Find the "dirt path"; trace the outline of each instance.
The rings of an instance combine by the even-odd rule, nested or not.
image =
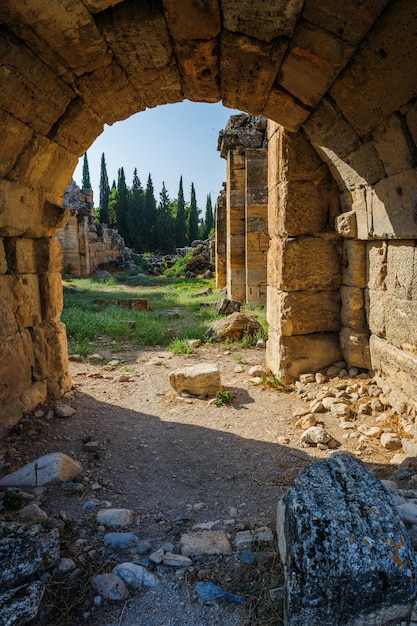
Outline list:
[[[77,411],[73,417],[60,419],[46,415],[27,419],[6,441],[10,470],[45,453],[61,451],[82,462],[85,491],[71,496],[62,486],[49,488],[42,506],[50,518],[64,519],[65,551],[93,574],[110,563],[132,560],[132,552],[109,553],[103,546],[103,535],[97,532],[96,511],[85,511],[82,504],[95,497],[101,505],[132,509],[136,520],[129,529],[154,549],[166,544],[174,551],[179,551],[179,537],[199,525],[224,532],[233,545],[237,532],[266,526],[275,532],[275,511],[278,499],[306,464],[317,458],[327,458],[333,451],[302,447],[300,440],[301,430],[295,426],[294,408],[305,405],[294,390],[290,393],[251,384],[248,370],[252,365],[264,363],[264,351],[250,348],[229,352],[214,346],[200,346],[193,355],[175,357],[170,353],[153,349],[115,353],[103,346],[104,363],[71,363],[74,390],[65,401]],[[83,600],[70,611],[70,616],[53,622],[53,613],[39,618],[36,624],[91,624],[95,626],[173,626],[236,625],[260,623],[279,624],[278,617],[255,609],[262,585],[272,587],[280,582],[275,548],[273,544],[261,547],[265,555],[250,566],[244,565],[235,549],[229,557],[214,557],[194,563],[190,571],[154,568],[161,581],[159,588],[136,591],[126,605],[111,603],[94,604],[92,592],[83,588]],[[218,363],[223,385],[235,397],[231,406],[210,406],[205,398],[179,397],[170,389],[168,375],[174,368],[203,361]],[[204,605],[195,595],[194,582],[207,579],[252,599],[245,606],[228,603]],[[362,458],[383,472],[391,455],[371,446]],[[334,419],[325,425],[344,450],[354,451],[357,440],[347,439]],[[113,365],[102,365],[112,359],[119,362]],[[71,603],[66,596],[56,601]],[[148,564],[147,555],[138,561]]]

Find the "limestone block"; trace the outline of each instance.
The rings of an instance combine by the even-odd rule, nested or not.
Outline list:
[[[11,114],[19,120],[40,134],[47,135],[56,120],[62,115],[70,101],[74,96],[73,90],[46,65],[39,60],[37,56],[6,30],[2,34],[2,64],[9,71],[1,73],[0,82],[0,91],[2,95],[2,109]]]
[[[2,161],[0,165],[0,177],[4,177],[9,171],[26,145],[31,139],[33,132],[29,127],[0,109],[1,146],[2,144]]]
[[[279,206],[277,207],[278,233],[280,236],[289,237],[319,233],[325,230],[328,219],[329,210],[330,188],[329,182],[325,181],[319,183],[307,181],[291,181],[278,184],[278,196]]]
[[[219,554],[232,555],[232,548],[225,532],[221,531],[201,531],[193,533],[186,533],[180,536],[181,554],[185,556],[192,556],[204,554],[207,555],[217,555]]]
[[[60,272],[62,268],[62,252],[60,244],[58,240],[53,238],[31,239],[27,238],[11,238],[5,241],[6,254],[9,271],[14,273],[21,274],[44,273],[49,271],[54,272]]]
[[[8,521],[1,521],[0,528],[0,543],[1,565],[0,577],[2,591],[14,584],[19,585],[30,576],[48,566],[52,566],[60,558],[60,547],[59,532],[57,528],[46,530],[38,525],[26,526]]]
[[[268,284],[284,291],[318,291],[333,290],[339,287],[341,280],[340,258],[336,244],[330,240],[318,237],[301,237],[285,240],[276,238],[272,239],[268,253]]]
[[[368,332],[361,332],[348,327],[343,327],[340,332],[340,346],[344,358],[349,365],[366,369],[371,369],[371,362],[369,350],[369,336]]]
[[[357,235],[357,225],[356,214],[354,210],[345,212],[336,217],[336,221],[335,228],[336,232],[342,236],[342,237],[356,239]]]
[[[293,0],[283,3],[276,3],[265,11],[265,5],[259,0],[252,1],[246,0],[242,1],[238,0],[224,0],[222,3],[222,11],[225,28],[233,32],[241,32],[261,40],[270,41],[277,37],[291,36],[302,8],[302,2],[299,0]]]
[[[367,332],[368,328],[365,311],[364,292],[362,288],[342,285],[340,289],[340,295],[342,303],[341,310],[341,321],[342,325],[353,329],[360,332]]]
[[[287,132],[283,127],[279,127],[279,137],[278,170],[278,181],[288,180],[301,181],[328,181],[330,177],[325,164],[315,151],[303,132],[300,132],[295,134]]]
[[[337,332],[341,329],[340,314],[340,296],[338,291],[330,291],[313,293],[309,292],[284,292],[268,285],[267,292],[267,317],[270,328],[277,330],[282,336],[301,335],[319,332]]]
[[[1,293],[5,291],[0,288],[0,338],[10,338],[18,332],[18,327],[15,315],[12,308],[11,303],[6,300]]]
[[[373,228],[372,233],[374,237],[382,239],[386,238],[407,239],[411,237],[417,237],[417,221],[415,215],[417,179],[417,169],[411,169],[384,179],[375,185],[374,189],[370,194],[369,202],[371,206]]]
[[[184,392],[190,393],[194,395],[205,396],[215,396],[217,392],[222,390],[220,373],[216,364],[210,363],[203,363],[192,366],[176,370],[170,373],[169,378],[170,385],[179,393]]]
[[[389,293],[384,300],[384,313],[385,337],[387,341],[396,347],[413,353],[417,356],[417,300],[411,300],[399,297]]]
[[[266,363],[268,368],[277,375],[283,376],[285,382],[290,382],[298,378],[300,374],[308,372],[315,372],[333,363],[341,358],[339,343],[339,337],[337,333],[317,333],[287,337],[283,337],[273,329],[268,336],[266,352]]]
[[[39,405],[47,402],[47,386],[45,382],[37,381],[30,386],[22,395],[20,399],[22,404],[22,408],[23,414],[29,413],[35,409]]]
[[[266,103],[264,107],[263,114],[270,119],[283,125],[288,130],[292,132],[297,132],[301,126],[309,116],[310,110],[299,103],[296,98],[286,92],[278,87],[274,86],[271,90]]]
[[[0,485],[6,487],[23,486],[23,485],[35,487],[60,482],[64,482],[70,480],[82,472],[82,464],[65,454],[60,452],[55,452],[44,455],[25,465],[18,470],[10,474],[4,476],[0,480]]]
[[[244,335],[248,334],[252,336],[256,333],[262,331],[262,327],[260,323],[252,317],[249,317],[239,312],[234,312],[226,317],[211,323],[206,333],[207,337],[212,337],[218,341],[223,341],[227,338],[240,341]]]
[[[148,107],[182,101],[183,97],[179,73],[176,64],[170,36],[161,4],[155,5],[147,3],[127,3],[123,2],[114,7],[111,11],[106,11],[96,15],[95,20],[102,34],[128,78],[140,95],[141,101]],[[125,45],[129,40],[129,46]]]
[[[53,179],[55,188],[63,192],[68,183],[68,172],[73,170],[76,166],[77,162],[77,156],[67,151],[67,150],[48,138],[35,135],[27,144],[22,152],[16,160],[8,175],[9,180],[15,180],[31,188],[47,192],[51,189],[50,181]]]
[[[11,301],[16,308],[16,318],[20,330],[35,326],[41,323],[42,319],[42,309],[39,282],[39,277],[35,274],[22,274],[17,277],[12,295],[13,299]]]
[[[364,289],[364,295],[366,314],[370,333],[385,338],[386,333],[385,330],[385,315],[386,297],[384,293],[379,290],[369,289]]]
[[[58,322],[63,308],[63,299],[62,276],[60,272],[48,272],[39,276],[39,287],[43,321],[47,321]]]
[[[386,4],[386,0],[379,0],[368,6],[365,14],[352,8],[346,11],[346,6],[342,3],[335,3],[331,1],[322,1],[318,4],[311,0],[307,0],[303,9],[303,18],[329,31],[338,36],[343,36],[343,39],[354,45],[359,44],[370,28],[373,23],[379,16]]]
[[[391,388],[405,394],[412,406],[416,406],[417,388],[417,355],[399,349],[392,345],[386,340],[375,335],[371,335],[370,340],[370,351],[372,363],[372,369],[378,374],[389,380]]]
[[[30,189],[27,187],[11,181],[0,180],[0,236],[9,237],[23,236],[30,227],[39,227],[42,223],[42,219],[43,197],[41,193]]]
[[[85,151],[85,146],[89,146],[103,131],[103,122],[84,102],[81,98],[75,98],[68,106],[65,112],[54,126],[53,130],[50,134],[51,140],[76,157],[80,157]],[[65,183],[68,184],[68,178]]]
[[[415,18],[413,5],[403,4],[400,8],[390,4],[378,20],[378,27],[368,33],[366,44],[358,51],[349,67],[331,88],[330,94],[345,117],[360,134],[366,134],[389,115],[414,98],[413,79],[417,62],[417,49],[415,45],[414,30],[409,27]],[[375,57],[383,50],[383,60],[378,63],[378,71],[375,71]],[[401,46],[397,45],[401,40]]]
[[[389,241],[387,244],[387,253],[386,276],[384,285],[388,292],[393,293],[397,296],[408,298],[409,296],[417,270],[416,259],[416,246],[414,240],[403,240],[401,241]]]
[[[22,403],[19,397],[8,400],[4,401],[5,402],[0,401],[0,439],[5,438],[9,432],[9,430],[19,422],[23,416],[23,412]]]
[[[207,2],[197,4],[192,0],[188,0],[179,7],[177,0],[163,0],[164,14],[172,37],[176,40],[208,40],[213,39],[219,34],[221,25],[220,8],[217,0],[210,0]]]
[[[0,275],[6,273],[7,271],[7,261],[4,246],[3,241],[0,237]]]
[[[367,248],[368,267],[367,268],[367,284],[370,289],[381,289],[382,291],[386,291],[386,283],[385,285],[387,270],[387,265],[388,243],[383,241],[371,242],[366,244]]]
[[[219,38],[217,37],[208,41],[197,39],[199,40],[176,41],[174,44],[184,95],[184,97],[192,101],[216,102],[221,99],[218,56],[219,42]]]
[[[118,303],[120,307],[125,308],[137,310],[144,310],[149,311],[150,309],[149,302],[149,298],[125,298],[120,300],[119,298]]]
[[[354,51],[354,47],[325,30],[301,20],[297,25],[297,29],[291,43],[290,49],[282,65],[280,73],[281,77],[280,84],[289,92],[295,96],[306,105],[314,107],[320,100],[334,80],[350,58]]]
[[[77,91],[87,105],[97,116],[108,124],[125,119],[131,115],[145,109],[145,105],[142,103],[139,95],[133,86],[129,81],[117,62],[113,60],[112,62],[96,69],[94,72],[88,73],[81,76],[77,79],[76,84]],[[116,88],[118,95],[117,102],[112,98],[107,97],[108,92]]]
[[[59,322],[48,322],[37,326],[30,330],[33,344],[34,357],[33,380],[46,380],[48,385],[48,393],[54,398],[59,396],[62,390],[60,380],[63,375],[68,372],[68,361],[67,342],[65,330],[65,325]],[[69,386],[64,390],[68,390]]]
[[[351,626],[379,625],[406,622],[411,614],[416,588],[414,573],[416,558],[409,537],[388,490],[354,457],[346,453],[337,453],[328,460],[311,464],[296,478],[285,497],[279,502],[277,525],[280,553],[286,574],[285,587],[284,619],[287,626],[300,626],[345,624]]]
[[[3,339],[0,345],[0,401],[11,400],[20,396],[30,386],[32,379],[31,375],[33,363],[33,355],[29,332],[24,330],[22,333],[17,333],[11,337]]]
[[[350,286],[365,287],[367,283],[366,243],[358,240],[344,240],[343,243],[342,270],[342,284]]]
[[[402,118],[396,112],[375,129],[372,134],[375,147],[382,162],[383,162],[386,173],[390,176],[412,168],[414,164],[414,159],[410,148],[408,136],[404,134]]]
[[[318,147],[325,148],[333,154],[338,156],[342,160],[360,146],[360,139],[356,132],[343,116],[335,104],[327,98],[323,98],[312,114],[303,126],[304,131],[317,151]]]

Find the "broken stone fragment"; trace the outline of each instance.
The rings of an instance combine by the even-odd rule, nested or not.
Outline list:
[[[44,591],[44,585],[41,581],[37,581],[6,591],[0,594],[0,607],[1,623],[10,626],[19,626],[27,623],[36,617],[40,606]]]
[[[333,438],[326,431],[322,426],[314,426],[307,429],[301,436],[301,441],[307,444],[312,445],[322,444],[326,444]]]
[[[123,580],[118,576],[112,573],[106,573],[93,576],[92,581],[92,585],[97,592],[106,599],[118,601],[128,599],[129,593]]]
[[[294,481],[288,492],[279,503],[277,525],[279,549],[285,572],[284,622],[289,626],[333,626],[337,624],[356,626],[409,623],[416,591],[415,569],[417,562],[405,526],[399,516],[389,491],[354,457],[346,453],[337,453],[328,460],[310,464]]]
[[[186,556],[200,555],[223,554],[228,555],[232,554],[232,549],[227,537],[223,531],[201,531],[203,532],[192,533],[188,533],[181,536],[180,542],[182,547],[181,549],[181,553]]]
[[[133,519],[133,512],[129,509],[116,509],[106,509],[98,511],[97,516],[97,522],[105,526],[112,527],[123,527],[129,524]]]
[[[137,589],[144,586],[151,587],[157,586],[159,582],[158,578],[144,567],[131,562],[125,562],[114,567],[112,571],[115,575],[123,579],[125,583]]]
[[[247,316],[240,312],[236,312],[222,319],[211,323],[206,333],[207,337],[211,337],[217,341],[223,341],[227,338],[238,341],[242,339],[245,333],[252,336],[256,333],[262,331],[262,325],[253,318]]]
[[[196,365],[175,370],[169,374],[169,380],[170,384],[178,393],[187,392],[194,395],[203,396],[215,396],[222,388],[219,369],[215,363],[202,363]]]
[[[14,486],[25,485],[34,487],[59,482],[65,482],[70,480],[81,473],[83,469],[81,463],[62,453],[57,452],[45,455],[29,463],[15,472],[4,476],[0,481],[0,486],[10,487]]]

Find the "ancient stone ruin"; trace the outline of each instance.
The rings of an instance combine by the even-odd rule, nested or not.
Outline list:
[[[69,210],[69,217],[65,227],[56,230],[56,236],[61,243],[63,258],[63,270],[65,274],[77,276],[87,276],[91,274],[98,268],[110,263],[114,263],[120,267],[124,267],[126,256],[126,249],[124,239],[119,235],[118,231],[110,228],[105,224],[97,224],[95,216],[92,190],[80,189],[73,179],[65,190],[63,198],[63,206]]]

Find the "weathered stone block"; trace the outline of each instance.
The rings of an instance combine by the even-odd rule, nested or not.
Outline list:
[[[417,356],[417,300],[410,300],[406,298],[402,298],[392,294],[388,294],[384,299],[384,315],[385,337],[387,341],[396,347],[413,353]]]
[[[350,286],[365,287],[367,283],[367,276],[366,247],[366,243],[358,240],[344,240],[343,244],[342,267],[342,284]]]
[[[37,381],[30,386],[22,395],[20,398],[22,404],[22,408],[23,414],[29,413],[35,409],[38,405],[47,402],[47,386],[45,382]]]
[[[399,349],[389,343],[385,339],[372,335],[370,338],[370,351],[372,363],[372,368],[377,374],[389,379],[391,388],[406,395],[413,407],[417,405],[416,399],[417,395],[417,355]]]
[[[150,311],[149,298],[124,298],[118,300],[119,307],[137,310],[143,310]]]
[[[345,212],[336,217],[336,221],[335,228],[337,233],[346,238],[351,238],[355,239],[357,236],[357,223],[356,214],[354,210]]]
[[[354,47],[325,30],[301,20],[297,26],[297,29],[291,43],[291,48],[282,65],[280,83],[287,91],[295,96],[306,105],[314,107],[320,100],[354,52]]]
[[[18,397],[28,389],[32,380],[32,375],[33,355],[29,332],[24,330],[22,333],[17,333],[10,338],[4,338],[0,344],[0,401],[8,401]]]
[[[417,104],[415,101],[407,112],[406,117],[406,121],[408,130],[415,145],[417,146]]]
[[[316,149],[320,147],[322,150],[326,150],[327,159],[330,159],[331,155],[338,155],[340,159],[344,159],[347,155],[351,153],[360,146],[360,139],[356,132],[343,116],[335,104],[327,98],[323,98],[312,114],[303,126],[304,131]]]
[[[416,257],[416,246],[414,240],[404,240],[400,241],[389,241],[387,244],[387,251],[386,274],[384,285],[388,292],[393,293],[398,296],[406,298],[410,296],[411,291],[417,270]]]
[[[380,158],[384,165],[385,170],[388,176],[397,174],[405,170],[411,169],[414,165],[414,159],[410,147],[409,138],[404,133],[403,123],[401,117],[397,114],[393,114],[375,129],[372,134],[375,147]]]
[[[300,335],[305,335],[317,332],[337,332],[341,329],[340,312],[340,296],[337,291],[312,293],[308,292],[284,292],[268,285],[267,292],[267,317],[269,325],[283,336]]]
[[[287,337],[284,337],[274,330],[269,332],[266,351],[266,359],[267,367],[278,376],[282,376],[285,382],[290,382],[298,378],[301,373],[317,371],[333,363],[341,358],[341,353],[339,345],[339,337],[337,333],[320,333]]]
[[[362,288],[342,285],[340,289],[340,295],[342,303],[341,310],[341,321],[343,326],[349,327],[360,332],[367,332],[368,328],[365,311],[364,292]]]
[[[63,307],[63,298],[62,277],[61,273],[55,272],[48,272],[39,276],[39,286],[42,311],[42,317],[43,321],[59,322]]]
[[[29,127],[0,109],[0,127],[2,130],[1,138],[2,152],[2,162],[0,165],[0,176],[4,177],[9,171],[26,145],[31,139],[33,132]]]
[[[220,13],[220,8],[217,0],[210,0],[201,4],[197,4],[192,0],[188,0],[180,7],[175,0],[163,0],[164,12],[171,35],[175,40],[209,40],[214,38],[219,34],[221,22]]]
[[[281,89],[275,84],[271,90],[263,111],[263,115],[274,121],[284,125],[286,129],[296,133],[308,117],[310,113],[309,109],[300,104],[295,97]]]
[[[233,32],[241,32],[261,40],[267,41],[271,41],[277,37],[283,37],[292,35],[296,23],[302,8],[302,2],[299,0],[291,0],[285,3],[277,3],[265,10],[264,4],[259,0],[252,1],[248,0],[224,0],[222,4],[222,11],[225,28]]]
[[[371,362],[369,350],[369,336],[368,332],[361,332],[348,327],[343,327],[340,332],[340,346],[344,358],[348,364],[357,367],[367,369],[371,369]]]
[[[301,237],[292,239],[272,239],[268,253],[268,284],[284,291],[331,291],[339,287],[341,280],[341,270],[339,253],[335,242],[317,237]]]
[[[68,371],[68,362],[67,341],[65,329],[65,325],[59,322],[48,322],[37,326],[29,331],[32,337],[34,358],[33,375],[33,380],[46,380],[48,385],[48,393],[50,393],[52,398],[60,397],[62,390],[67,391],[71,386],[71,382],[65,375]],[[62,376],[66,379],[61,381]]]
[[[22,236],[31,228],[40,228],[42,221],[43,195],[39,192],[22,185],[3,179],[0,183],[0,236],[11,237]]]
[[[52,141],[79,158],[85,151],[85,146],[90,145],[103,130],[103,122],[84,102],[81,98],[75,98],[68,106],[65,112],[54,126],[53,131],[49,134]],[[74,127],[77,128],[77,133],[73,132]]]
[[[3,241],[0,237],[0,274],[5,274],[7,271],[7,261],[4,246]]]
[[[34,487],[68,481],[77,476],[82,472],[82,464],[65,454],[60,452],[56,452],[47,454],[25,465],[13,473],[3,476],[0,480],[0,485],[5,487],[22,486],[30,486]]]
[[[409,239],[417,236],[416,203],[415,199],[417,184],[417,169],[411,169],[381,180],[370,194],[368,204],[372,213],[372,235],[376,238],[387,239]]]
[[[278,234],[285,237],[291,237],[319,233],[325,230],[329,214],[330,184],[326,181],[318,183],[307,181],[289,181],[278,184]]]
[[[220,373],[216,364],[204,363],[176,370],[170,373],[169,378],[170,385],[179,393],[186,392],[196,395],[203,396],[215,396],[217,392],[222,390]]]
[[[309,626],[316,624],[331,626],[344,623],[348,626],[364,626],[372,623],[378,626],[399,624],[410,617],[416,592],[416,581],[414,573],[417,562],[409,537],[388,490],[353,456],[344,453],[334,455],[328,460],[309,465],[294,481],[287,494],[279,503],[277,527],[280,552],[286,575],[285,588],[285,623],[289,626]]]
[[[295,134],[287,132],[282,126],[277,125],[277,132],[273,134],[268,143],[268,164],[270,172],[270,182],[297,181],[328,181],[330,177],[326,165],[318,155],[302,131]]]
[[[38,239],[20,238],[11,238],[5,241],[6,254],[9,271],[18,274],[30,274],[52,272],[60,272],[62,268],[62,253],[60,244],[57,239],[49,238]]]
[[[387,259],[388,243],[384,241],[382,242],[370,242],[366,244],[368,264],[367,265],[367,284],[370,289],[380,289],[386,292],[386,287],[385,283],[387,271]]]
[[[370,333],[385,338],[385,312],[386,298],[384,293],[380,290],[368,289],[364,289],[364,298],[368,325]]]
[[[227,338],[234,340],[241,340],[245,334],[253,336],[256,333],[262,331],[262,326],[258,321],[239,312],[234,312],[226,317],[211,323],[206,333],[207,337],[212,337],[218,341],[223,341]],[[243,285],[244,291],[245,289],[245,285]]]
[[[219,38],[217,37],[208,41],[197,39],[199,40],[178,41],[174,42],[174,46],[178,62],[179,71],[184,93],[184,97],[192,101],[218,102],[221,98],[218,57],[219,42]]]

